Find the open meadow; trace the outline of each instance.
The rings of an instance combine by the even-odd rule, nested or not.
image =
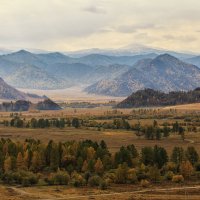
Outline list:
[[[134,145],[139,152],[145,147],[153,147],[156,145],[165,149],[170,156],[172,154],[174,147],[181,147],[185,150],[189,147],[193,146],[199,154],[200,152],[200,131],[199,114],[200,108],[199,103],[194,110],[192,105],[185,105],[177,107],[145,109],[112,109],[111,107],[83,108],[69,108],[59,111],[33,111],[17,113],[2,112],[0,115],[0,137],[4,140],[9,139],[16,143],[22,143],[27,139],[39,140],[46,146],[51,139],[56,143],[60,142],[64,143],[68,141],[82,142],[88,140],[95,141],[99,143],[103,140],[107,145],[109,152],[113,155],[118,152],[122,146]],[[38,199],[45,200],[83,199],[106,200],[160,200],[174,200],[178,199],[183,200],[187,199],[194,200],[198,200],[200,195],[199,191],[200,187],[198,179],[187,179],[182,183],[167,182],[151,183],[145,186],[138,182],[135,184],[119,184],[113,183],[108,186],[106,190],[102,190],[97,187],[89,187],[84,185],[78,188],[74,187],[70,185],[66,186],[60,185],[47,185],[39,181],[36,185],[29,187],[24,187],[18,184],[13,184],[9,185],[3,184],[0,186],[1,200],[16,200],[29,199],[34,200]],[[150,139],[145,136],[145,132],[140,135],[137,134],[138,130],[134,127],[139,124],[141,126],[141,130],[153,126],[157,127],[157,129],[163,129],[167,125],[171,130],[170,134],[166,137],[156,138]],[[43,119],[47,119],[51,122],[56,119],[65,119],[65,126],[61,128],[56,127],[52,124],[49,127],[39,128],[41,127],[33,127],[29,124],[34,119],[38,120]],[[184,139],[177,131],[173,132],[173,126],[177,123],[184,128]],[[23,123],[21,127],[17,127],[14,121],[22,119]],[[80,124],[77,128],[73,126],[73,119],[78,119]],[[127,122],[130,127],[126,128],[117,124],[122,122]],[[9,125],[4,125],[6,120]]]

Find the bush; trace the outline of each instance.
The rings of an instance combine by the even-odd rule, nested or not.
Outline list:
[[[100,185],[102,181],[101,177],[100,177],[97,175],[90,177],[88,181],[88,184],[92,187],[96,186],[100,186]]]
[[[148,180],[144,179],[143,180],[142,179],[140,183],[142,187],[148,187],[150,183],[149,182]]]
[[[135,169],[129,169],[128,172],[128,178],[127,176],[128,182],[132,183],[136,183],[138,181]]]
[[[114,172],[108,172],[106,173],[105,173],[103,177],[104,179],[104,181],[105,179],[108,184],[116,182],[116,176]]]
[[[86,184],[86,180],[84,179],[82,175],[78,174],[77,172],[73,172],[71,176],[71,183],[74,187],[78,187],[82,186]]]
[[[68,185],[68,183],[70,179],[70,177],[68,173],[63,171],[59,171],[55,173],[51,173],[49,177],[46,181],[49,183],[47,184],[54,185]]]
[[[13,183],[18,184],[20,184],[24,186],[25,187],[37,184],[38,183],[38,179],[37,175],[33,174],[35,173],[24,171],[20,171],[16,172],[13,172],[5,173],[2,178],[3,182],[9,184]]]
[[[167,180],[172,180],[172,179],[174,175],[175,174],[171,171],[169,171],[165,174],[164,179]]]
[[[172,182],[177,183],[182,183],[184,181],[184,177],[181,175],[174,175],[172,179]]]
[[[49,184],[43,179],[39,179],[38,183],[36,184],[39,186],[47,186]]]
[[[104,181],[101,181],[100,186],[99,186],[101,190],[106,190],[108,188],[108,184],[106,180],[102,180]]]

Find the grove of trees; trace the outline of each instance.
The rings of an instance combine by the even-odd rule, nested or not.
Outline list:
[[[57,143],[51,140],[46,144],[38,140],[31,139],[27,139],[23,142],[15,142],[9,139],[0,139],[0,179],[7,184],[21,184],[24,186],[30,186],[35,184],[50,185],[72,185],[76,187],[88,185],[89,186],[97,186],[105,190],[110,184],[135,184],[148,185],[146,184],[165,181],[182,182],[185,180],[198,180],[200,172],[200,165],[198,153],[194,147],[190,146],[186,149],[179,147],[174,147],[170,156],[165,149],[156,145],[153,147],[143,147],[139,152],[134,145],[123,146],[115,153],[111,153],[103,140],[99,143],[88,140],[79,142],[73,141],[59,142]]]

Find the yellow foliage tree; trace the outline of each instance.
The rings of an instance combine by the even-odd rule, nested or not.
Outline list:
[[[100,158],[99,157],[95,164],[94,169],[95,167],[95,172],[98,174],[102,174],[104,170],[104,167],[102,162]]]
[[[35,151],[34,150],[32,159],[31,164],[31,168],[32,170],[37,172],[38,171],[41,169],[42,165],[42,160],[40,155],[38,151]]]
[[[88,162],[85,160],[82,167],[82,172],[86,172],[88,169]]]
[[[93,147],[89,147],[87,150],[87,160],[92,160],[94,157],[96,152]]]
[[[194,169],[192,165],[189,161],[185,161],[181,163],[180,166],[180,171],[184,178],[189,178],[192,174]]]
[[[25,169],[23,157],[21,152],[19,152],[17,156],[16,165],[18,170],[19,169],[22,170],[20,169]]]
[[[12,161],[10,156],[9,156],[5,159],[4,164],[4,171],[7,172],[11,170],[12,168]]]
[[[25,169],[29,169],[29,160],[30,162],[29,157],[29,152],[27,149],[26,152],[24,154],[24,165]]]

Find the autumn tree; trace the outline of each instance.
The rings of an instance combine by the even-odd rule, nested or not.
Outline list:
[[[95,169],[95,171],[96,173],[101,175],[103,173],[104,167],[102,162],[100,158],[98,158],[96,162],[94,167]]]
[[[34,151],[33,154],[31,164],[31,170],[35,171],[36,172],[40,171],[42,167],[42,161],[40,153],[38,151]]]
[[[12,161],[10,156],[7,156],[4,162],[4,171],[7,172],[11,170],[12,168]]]
[[[86,172],[88,169],[88,163],[86,159],[83,163],[83,165],[81,170],[82,172]]]
[[[17,156],[16,165],[18,170],[26,169],[25,168],[25,166],[23,157],[21,152],[19,152]]]
[[[192,174],[194,169],[193,168],[192,164],[188,161],[185,161],[181,163],[180,166],[180,172],[183,176],[185,178],[190,178],[190,177]]]

